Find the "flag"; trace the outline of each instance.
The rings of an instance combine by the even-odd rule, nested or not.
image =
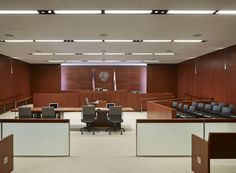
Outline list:
[[[117,89],[116,81],[116,77],[115,68],[114,70],[113,79],[113,83],[114,91],[118,90]]]
[[[93,68],[92,71],[92,90],[95,91],[95,72]]]

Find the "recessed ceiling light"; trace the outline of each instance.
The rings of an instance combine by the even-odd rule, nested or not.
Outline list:
[[[12,34],[5,34],[6,37],[14,37],[14,35]]]
[[[54,13],[57,14],[100,14],[103,12],[100,10],[54,10]]]
[[[0,10],[0,14],[8,14],[6,15],[11,14],[20,14],[18,15],[23,14],[38,14],[40,13],[36,10]]]
[[[54,53],[54,55],[75,55],[75,53]]]
[[[162,56],[168,56],[177,55],[175,53],[169,52],[164,52],[162,53],[154,53],[154,55],[162,55],[160,56],[164,55]]]
[[[74,42],[103,42],[103,40],[74,40]]]
[[[196,43],[203,42],[203,40],[174,40],[173,42],[186,43]]]
[[[5,42],[14,43],[20,43],[20,42],[24,43],[29,42],[33,42],[33,40],[5,40]]]
[[[172,42],[172,40],[143,40],[143,42]]]
[[[133,40],[104,40],[104,42],[133,42]]]
[[[35,42],[64,42],[64,40],[35,40]]]
[[[235,15],[236,14],[236,10],[221,10],[216,13],[216,14],[229,15],[233,15],[231,14]]]
[[[105,10],[105,14],[151,14],[152,12],[152,10]]]
[[[170,10],[166,13],[169,14],[212,14],[217,10]]]
[[[53,55],[53,53],[42,53],[34,52],[36,53],[32,53],[32,55],[41,55],[39,56],[43,55],[41,56],[48,55]]]

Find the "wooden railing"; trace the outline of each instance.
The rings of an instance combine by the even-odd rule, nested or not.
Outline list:
[[[32,97],[27,97],[22,99],[18,98],[23,96],[23,94],[17,94],[19,95],[15,95],[13,96],[0,99],[0,113],[3,113],[13,108],[16,108],[17,106],[26,104],[30,103],[30,101]]]
[[[189,94],[185,93],[184,95],[187,101],[189,98],[191,101],[195,101],[208,102],[209,100],[209,102],[214,100],[214,98],[212,97],[208,97],[196,96]]]

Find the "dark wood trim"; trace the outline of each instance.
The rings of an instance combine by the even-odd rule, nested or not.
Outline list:
[[[68,123],[71,121],[68,119],[42,119],[30,118],[32,119],[28,118],[23,118],[25,119],[0,119],[0,122],[5,123]]]
[[[6,137],[1,140],[0,141],[0,172],[3,173],[9,173],[13,171],[14,167],[13,150],[13,135],[10,135]]]
[[[136,123],[196,123],[201,122],[199,123],[204,123],[204,119],[138,119],[137,118]]]

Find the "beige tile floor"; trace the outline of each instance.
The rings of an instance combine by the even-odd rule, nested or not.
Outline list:
[[[99,132],[94,135],[87,133],[81,135],[76,129],[84,125],[80,123],[81,114],[75,113],[69,113],[65,115],[65,118],[71,118],[71,126],[74,130],[71,131],[71,146],[70,144],[71,153],[71,157],[15,157],[14,173],[191,173],[191,159],[188,157],[135,157],[136,147],[135,149],[136,144],[135,123],[137,118],[146,118],[146,112],[141,113],[124,113],[124,126],[127,130],[122,136],[118,133],[110,135],[105,132]],[[236,160],[213,160],[211,166],[212,170],[211,173],[236,173]],[[11,113],[1,114],[0,117],[3,118],[14,117],[14,114]]]

